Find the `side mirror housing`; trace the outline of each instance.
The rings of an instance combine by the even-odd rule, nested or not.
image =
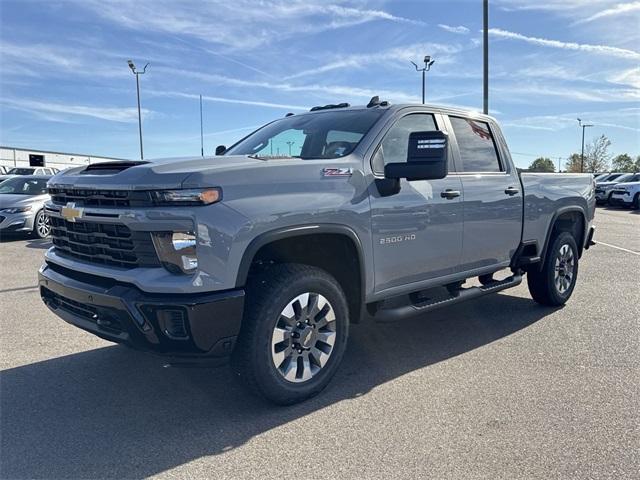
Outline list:
[[[384,170],[386,178],[396,179],[405,178],[408,180],[432,180],[445,178],[448,173],[448,137],[446,133],[441,131],[428,131],[424,132],[412,132],[409,136],[407,156],[407,163],[390,163],[386,165]]]
[[[226,147],[223,145],[218,145],[215,150],[215,155],[217,156],[224,155],[224,154],[226,151]]]

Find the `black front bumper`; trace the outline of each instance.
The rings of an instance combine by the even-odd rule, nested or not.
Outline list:
[[[44,303],[55,313],[67,322],[107,340],[128,345],[135,349],[178,357],[225,357],[232,352],[242,319],[244,302],[244,291],[240,289],[230,291],[199,294],[151,294],[143,292],[132,285],[120,283],[110,279],[75,272],[54,264],[45,264],[39,272],[39,289]]]

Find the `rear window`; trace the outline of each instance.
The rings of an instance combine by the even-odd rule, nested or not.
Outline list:
[[[450,117],[450,119],[456,138],[460,154],[461,165],[458,170],[464,172],[500,172],[501,168],[493,136],[489,127],[488,123],[471,119],[456,117]]]

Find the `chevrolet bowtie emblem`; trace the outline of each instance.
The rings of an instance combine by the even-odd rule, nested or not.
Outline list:
[[[82,218],[83,214],[83,208],[76,207],[74,202],[69,202],[61,209],[60,213],[63,218],[71,222],[75,222],[77,219]]]

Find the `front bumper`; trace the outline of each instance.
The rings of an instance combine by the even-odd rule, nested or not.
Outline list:
[[[624,206],[631,205],[633,199],[630,195],[613,193],[609,199],[609,204],[614,205],[620,206]]]
[[[0,212],[0,231],[4,233],[8,232],[33,231],[34,219],[35,216],[33,212],[24,212],[12,214]]]
[[[143,292],[134,286],[106,278],[76,272],[54,264],[44,264],[39,271],[39,289],[44,303],[56,314],[67,322],[107,340],[128,345],[135,349],[177,357],[226,357],[232,352],[242,319],[244,303],[244,291],[240,289],[230,291],[199,294],[151,294]]]

